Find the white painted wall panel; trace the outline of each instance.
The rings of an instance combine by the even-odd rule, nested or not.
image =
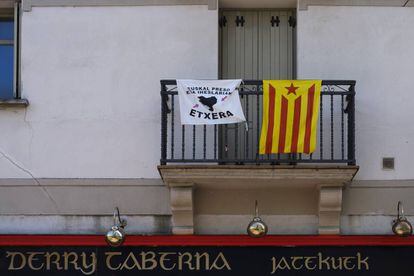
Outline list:
[[[413,103],[414,51],[414,9],[409,8],[373,7],[309,7],[308,11],[298,11],[297,39],[298,43],[298,78],[347,79],[353,79],[357,80],[356,113],[356,155],[357,163],[361,168],[357,175],[357,179],[414,179],[414,171],[412,167],[412,157],[414,153],[414,130],[412,126],[412,119],[414,115]],[[382,157],[395,157],[396,170],[391,171],[382,170]]]
[[[171,6],[147,7],[59,7],[37,8],[23,14],[22,29],[22,96],[31,102],[26,111],[0,110],[0,150],[36,177],[77,178],[159,178],[156,166],[160,157],[160,78],[218,78],[218,49],[217,10],[212,11],[203,6]],[[12,178],[31,177],[0,155],[0,178]]]

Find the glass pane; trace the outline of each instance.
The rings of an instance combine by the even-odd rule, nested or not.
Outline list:
[[[14,97],[13,92],[13,56],[14,52],[13,50],[13,46],[4,45],[0,45],[0,99],[10,99]]]
[[[12,21],[0,21],[0,40],[13,40],[14,34],[14,22]]]

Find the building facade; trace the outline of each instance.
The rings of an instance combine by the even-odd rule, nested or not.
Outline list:
[[[0,85],[0,234],[104,234],[112,224],[112,211],[117,205],[128,222],[127,233],[135,234],[243,234],[254,213],[254,201],[258,199],[260,215],[268,225],[270,234],[318,234],[371,235],[392,234],[391,224],[396,215],[397,201],[403,201],[407,218],[413,219],[414,173],[411,167],[414,136],[412,128],[412,78],[414,70],[414,1],[288,1],[228,1],[200,0],[196,1],[26,0],[20,2],[0,0]],[[318,158],[324,162],[302,164],[301,159],[249,164],[236,156],[249,145],[249,134],[241,125],[225,132],[232,137],[243,137],[234,144],[222,141],[223,129],[206,137],[201,126],[192,137],[193,128],[188,128],[183,140],[178,118],[171,118],[171,95],[162,97],[160,91],[174,91],[174,83],[160,81],[180,79],[242,78],[247,80],[278,79],[326,79],[327,95],[318,142],[323,138],[325,151]],[[228,150],[234,153],[238,162],[178,162],[185,159],[222,161]],[[333,99],[328,92],[340,93],[343,84],[348,92],[357,91],[351,101],[346,94]],[[252,121],[259,118],[259,109],[252,109],[251,132],[260,127]],[[202,151],[207,145],[212,146],[217,137],[217,148]],[[350,101],[354,113],[344,112]],[[350,80],[355,82],[336,83],[331,80]],[[333,101],[340,109],[330,108]]]

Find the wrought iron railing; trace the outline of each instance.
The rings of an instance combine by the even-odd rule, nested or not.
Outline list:
[[[225,125],[181,125],[180,119],[177,88],[175,80],[161,80],[161,157],[160,162],[163,166],[168,163],[206,163],[229,164],[259,164],[263,163],[272,164],[325,163],[331,163],[355,165],[355,81],[339,80],[323,80],[322,85],[318,125],[317,148],[312,154],[274,154],[262,155],[258,154],[262,115],[262,80],[244,80],[239,91],[245,116],[248,123],[233,124]]]

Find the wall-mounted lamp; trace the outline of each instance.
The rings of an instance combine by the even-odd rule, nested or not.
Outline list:
[[[392,230],[396,236],[406,237],[412,235],[413,229],[411,224],[406,218],[404,214],[403,205],[401,201],[399,201],[397,206],[397,210],[398,214],[396,219],[393,222]]]
[[[248,235],[252,237],[262,237],[266,235],[268,231],[268,228],[264,221],[259,217],[258,210],[258,203],[256,199],[255,204],[255,216],[252,221],[248,224],[247,231]]]
[[[126,227],[127,223],[127,221],[121,219],[120,214],[118,207],[116,207],[114,211],[113,217],[114,219],[114,224],[111,229],[112,230],[108,231],[105,237],[106,238],[106,242],[111,246],[116,247],[121,245],[125,240],[126,235],[125,232],[124,228]]]

